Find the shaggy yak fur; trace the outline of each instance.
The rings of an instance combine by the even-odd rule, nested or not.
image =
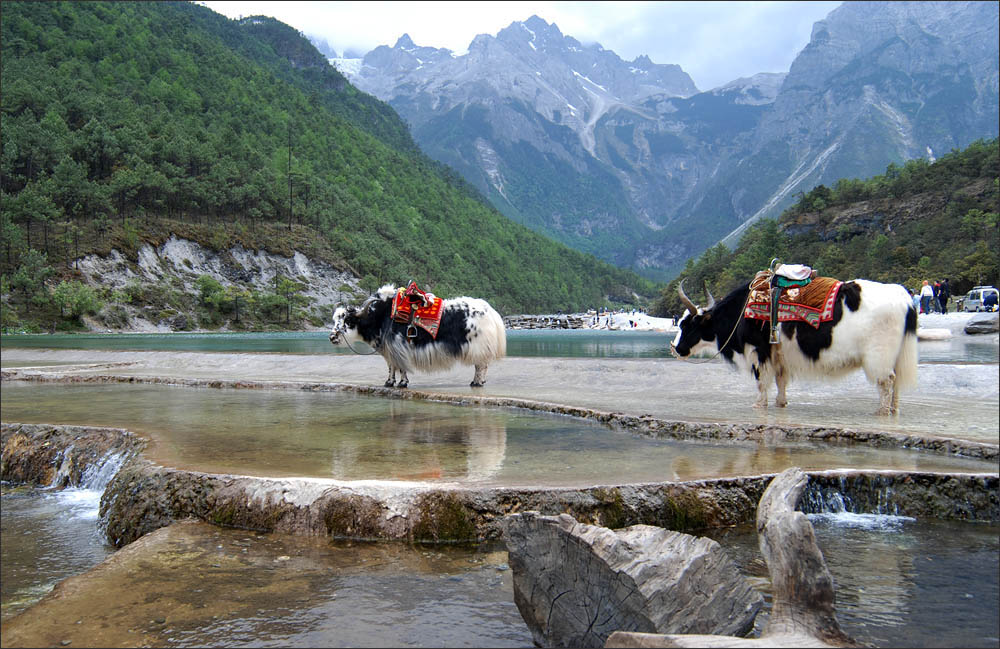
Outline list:
[[[444,300],[442,316],[436,338],[420,327],[416,327],[416,338],[409,340],[406,335],[407,325],[393,321],[391,317],[391,305],[397,289],[392,285],[385,285],[359,308],[351,307],[338,307],[334,314],[333,329],[330,334],[331,343],[337,345],[342,342],[352,345],[362,341],[384,357],[388,366],[389,374],[384,386],[408,387],[408,373],[414,370],[435,371],[447,370],[457,362],[475,367],[475,374],[470,385],[475,388],[484,385],[488,363],[506,356],[506,332],[501,316],[483,299],[461,297]],[[401,379],[396,383],[397,370]]]
[[[780,324],[780,343],[769,343],[769,322],[744,318],[744,310],[750,283],[745,283],[717,303],[710,295],[706,308],[697,307],[678,286],[680,295],[687,309],[679,324],[680,329],[671,347],[675,355],[683,359],[706,349],[719,353],[730,363],[745,365],[756,379],[759,395],[754,407],[767,408],[769,383],[773,380],[777,387],[776,407],[787,405],[786,386],[792,377],[836,378],[860,368],[879,389],[880,404],[876,414],[885,415],[898,413],[900,388],[913,386],[916,382],[918,356],[916,335],[917,315],[908,292],[903,286],[858,279],[843,284],[836,301],[833,318],[816,328],[805,322],[784,322]]]

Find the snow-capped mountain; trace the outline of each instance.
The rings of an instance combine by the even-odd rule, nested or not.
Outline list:
[[[798,192],[845,177],[864,177],[883,172],[887,164],[967,145],[975,139],[998,135],[998,5],[994,2],[849,2],[815,24],[810,42],[785,74],[759,74],[701,93],[680,66],[654,63],[645,55],[628,62],[597,44],[584,45],[536,16],[512,24],[494,36],[479,34],[464,54],[414,44],[406,34],[391,47],[380,46],[360,59],[333,59],[334,64],[359,88],[389,102],[410,124],[416,141],[430,155],[454,167],[511,218],[618,265],[661,278],[679,270],[684,261],[753,219],[778,213]]]

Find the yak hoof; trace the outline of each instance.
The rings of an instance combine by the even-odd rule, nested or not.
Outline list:
[[[759,402],[754,402],[753,406],[752,407],[756,409],[761,409],[766,410],[767,408],[767,404],[768,403],[764,402],[763,403],[758,401]]]
[[[779,408],[784,408],[786,407],[788,402],[786,401],[775,401],[775,406]]]
[[[401,380],[397,385],[397,387],[401,388],[405,388],[408,387],[408,381],[403,381]]]
[[[473,381],[470,383],[470,387],[483,387],[485,384],[485,382],[479,382]]]
[[[395,384],[396,383],[392,380],[388,380],[384,383],[384,387],[393,387]]]

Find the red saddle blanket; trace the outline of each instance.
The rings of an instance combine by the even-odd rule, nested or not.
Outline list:
[[[428,332],[435,340],[438,331],[443,310],[443,299],[423,292],[416,288],[416,285],[411,283],[411,287],[398,289],[393,299],[391,314],[392,319],[397,322],[419,326]]]
[[[805,286],[784,288],[779,298],[778,315],[778,322],[795,321],[804,321],[817,329],[821,323],[832,319],[835,303],[843,282],[830,277],[817,277]],[[770,321],[770,279],[771,275],[769,271],[760,271],[750,284],[750,293],[745,311],[745,318]]]

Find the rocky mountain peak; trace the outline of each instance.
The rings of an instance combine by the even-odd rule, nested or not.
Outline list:
[[[408,33],[405,33],[399,37],[393,47],[395,49],[411,50],[417,47],[412,40]]]
[[[887,164],[963,147],[979,137],[996,137],[998,96],[997,9],[996,2],[846,2],[813,26],[811,40],[785,73],[760,73],[702,93],[679,65],[656,63],[644,54],[628,62],[596,43],[584,45],[536,15],[496,33],[476,35],[466,56],[414,45],[405,34],[393,48],[376,47],[350,79],[361,89],[389,102],[411,125],[415,139],[431,156],[456,168],[508,216],[610,262],[653,273],[674,268],[730,232],[732,237],[757,218],[776,215],[800,191],[845,177],[863,177],[881,173]]]
[[[790,87],[822,87],[848,65],[860,59],[874,60],[880,67],[898,70],[908,74],[928,72],[941,66],[970,60],[969,54],[974,52],[972,59],[987,59],[983,63],[988,65],[990,51],[996,61],[996,4],[985,2],[904,1],[900,2],[846,2],[829,14],[827,18],[814,24],[810,41],[793,63],[787,76]],[[913,55],[916,50],[923,52],[918,56]]]
[[[729,94],[734,95],[735,104],[762,105],[773,103],[778,94],[787,75],[783,73],[759,73],[748,78],[740,78],[723,85],[710,91],[712,94],[719,95]]]
[[[655,65],[650,58],[646,55],[639,55],[632,61],[632,65],[637,68],[643,70],[647,70],[651,69],[655,67]]]
[[[504,43],[526,44],[535,51],[551,49],[562,49],[564,36],[555,24],[550,24],[536,15],[523,22],[513,22],[497,34],[497,40]]]

